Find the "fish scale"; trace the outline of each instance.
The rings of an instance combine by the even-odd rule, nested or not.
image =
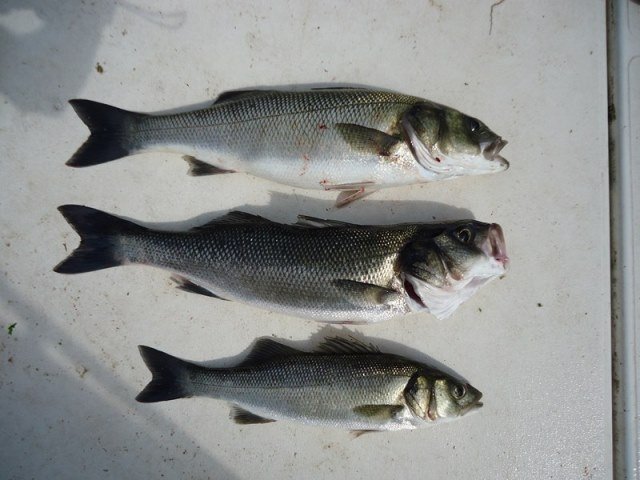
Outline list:
[[[358,305],[345,296],[344,288],[332,284],[333,280],[347,279],[389,287],[395,275],[395,265],[402,244],[417,230],[413,227],[378,232],[363,228],[344,233],[338,229],[288,229],[246,225],[231,227],[221,225],[215,229],[190,235],[165,233],[140,236],[123,239],[123,255],[133,263],[150,264],[183,274],[222,297],[255,303],[266,308],[289,311],[294,310],[312,318],[326,317],[328,307],[334,310],[333,317],[337,321],[370,320],[369,313],[392,316],[405,310],[404,301],[392,306]]]
[[[191,396],[205,396],[227,401],[235,405],[232,416],[237,423],[262,423],[280,420],[292,420],[308,424],[358,430],[391,430],[410,429],[432,423],[441,418],[459,417],[480,405],[481,392],[463,381],[430,366],[396,355],[382,353],[371,345],[367,345],[355,339],[326,338],[317,351],[303,352],[268,338],[262,338],[256,342],[245,361],[232,368],[211,368],[196,365],[148,347],[140,347],[141,354],[154,378],[136,398],[141,402],[155,402]]]
[[[81,236],[80,246],[54,270],[61,273],[78,273],[125,264],[140,264],[153,266],[170,271],[182,290],[246,303],[273,311],[328,322],[377,322],[411,311],[427,310],[440,318],[445,318],[482,285],[505,271],[507,259],[500,227],[471,220],[437,224],[404,224],[384,226],[366,226],[302,217],[293,225],[280,224],[244,212],[233,212],[199,227],[181,232],[154,230],[87,207],[69,205],[60,207],[60,211]]]
[[[418,99],[412,97],[381,92],[359,91],[343,91],[329,97],[319,92],[274,92],[259,96],[250,102],[228,101],[199,112],[165,116],[143,116],[131,133],[134,149],[167,148],[192,155],[203,160],[209,160],[221,168],[250,172],[262,177],[274,179],[286,177],[287,182],[309,188],[320,188],[322,180],[328,185],[368,181],[373,182],[380,178],[370,164],[379,161],[379,156],[349,148],[349,142],[333,126],[337,123],[357,124],[384,131],[395,128],[399,114]],[[384,170],[399,170],[403,176],[407,167],[415,169],[414,161],[388,164]]]
[[[360,418],[353,410],[356,406],[376,404],[401,404],[403,391],[412,375],[417,371],[417,367],[410,365],[395,365],[379,355],[367,355],[357,356],[341,355],[330,356],[292,357],[280,362],[269,362],[260,368],[220,370],[209,370],[197,375],[195,379],[202,385],[198,393],[239,404],[253,412],[272,418],[277,411],[279,418],[295,420],[311,424],[327,424],[355,430],[373,427],[380,422]],[[282,412],[282,404],[287,406],[286,412]]]
[[[189,173],[196,176],[238,172],[243,172],[296,187],[340,191],[337,204],[342,206],[380,188],[505,170],[509,163],[497,154],[506,143],[480,122],[453,109],[414,96],[363,88],[339,88],[301,91],[256,90],[223,93],[211,106],[200,110],[169,114],[145,114],[128,111],[86,100],[72,100],[71,104],[93,133],[66,164],[77,167],[99,164],[136,153],[151,151],[170,151],[186,155],[190,166]]]

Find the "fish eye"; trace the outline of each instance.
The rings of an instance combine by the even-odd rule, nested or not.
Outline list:
[[[459,230],[458,229],[457,235],[458,239],[463,243],[467,244],[471,241],[473,236],[471,231],[467,228],[463,228]]]
[[[459,399],[463,397],[466,393],[466,389],[464,385],[458,384],[453,387],[452,392],[453,396],[457,399]]]
[[[468,118],[467,120],[468,126],[471,132],[475,132],[480,128],[480,124],[478,120],[474,118]]]

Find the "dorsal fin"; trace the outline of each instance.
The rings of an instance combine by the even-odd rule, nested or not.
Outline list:
[[[351,354],[363,354],[380,353],[380,350],[374,344],[367,344],[351,336],[347,338],[335,337],[325,338],[323,342],[314,350],[319,353]]]
[[[298,215],[297,220],[294,225],[302,227],[311,228],[339,227],[344,226],[353,226],[357,224],[340,221],[323,219],[315,217],[303,215]]]
[[[306,353],[291,347],[280,343],[268,337],[264,337],[257,340],[248,355],[238,366],[243,367],[259,364],[267,360],[271,360],[277,358],[288,357],[294,355],[300,355]]]
[[[315,87],[310,89],[313,91],[330,91],[351,90],[371,90],[373,89],[363,87],[359,87],[339,86],[327,86],[325,87]]]
[[[263,90],[256,89],[252,90],[236,90],[221,92],[212,105],[216,105],[225,102],[234,101],[262,96],[262,95],[278,92],[275,90]]]
[[[192,231],[205,230],[224,224],[248,224],[269,223],[273,223],[273,222],[260,216],[240,211],[231,211],[221,217],[212,220],[202,225],[191,228]]]

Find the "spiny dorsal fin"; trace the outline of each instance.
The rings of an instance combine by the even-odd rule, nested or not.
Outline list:
[[[389,156],[393,147],[401,141],[400,139],[381,131],[367,127],[355,124],[341,123],[334,125],[345,141],[351,145],[355,149],[382,156]]]
[[[264,337],[257,340],[248,355],[238,366],[241,367],[245,367],[262,363],[262,362],[276,358],[289,357],[295,355],[301,355],[306,353],[291,347],[280,343],[268,337]]]
[[[252,90],[236,90],[221,92],[212,105],[216,105],[225,102],[233,101],[257,97],[272,93],[276,93],[278,90],[262,90],[257,89]]]
[[[257,415],[234,404],[231,408],[230,416],[236,424],[259,424],[275,422],[276,420],[264,418]]]
[[[327,86],[325,87],[314,87],[310,89],[313,91],[334,91],[347,90],[345,91],[354,90],[362,90],[366,91],[373,90],[368,88],[363,87],[359,87],[337,86]]]
[[[303,215],[298,215],[296,223],[294,225],[302,227],[311,228],[339,227],[348,226],[353,226],[357,224],[334,220],[323,219],[315,217]]]
[[[363,354],[380,353],[380,350],[374,344],[367,344],[351,336],[347,338],[339,337],[333,337],[325,338],[324,341],[315,349],[319,353],[350,354]]]
[[[205,230],[225,224],[250,224],[271,223],[275,223],[260,216],[240,211],[231,211],[223,216],[210,221],[202,225],[191,228],[192,231]]]

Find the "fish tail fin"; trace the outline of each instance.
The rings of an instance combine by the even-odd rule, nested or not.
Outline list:
[[[74,167],[82,167],[101,164],[127,156],[131,154],[129,136],[131,122],[145,115],[128,111],[115,107],[93,101],[81,99],[74,99],[69,102],[77,114],[90,130],[90,136],[85,142],[65,164]]]
[[[192,381],[190,379],[190,372],[196,369],[201,368],[193,364],[147,346],[139,346],[140,353],[146,365],[149,369],[152,375],[152,379],[141,392],[137,395],[136,400],[142,403],[148,403],[164,401],[181,398],[190,397],[194,395],[194,389]]]
[[[89,207],[77,205],[62,205],[58,209],[70,225],[81,237],[80,244],[69,256],[54,268],[54,272],[70,274],[88,272],[116,266],[123,264],[125,259],[118,242],[118,237],[124,234],[139,233],[146,232],[146,228],[129,221]]]

